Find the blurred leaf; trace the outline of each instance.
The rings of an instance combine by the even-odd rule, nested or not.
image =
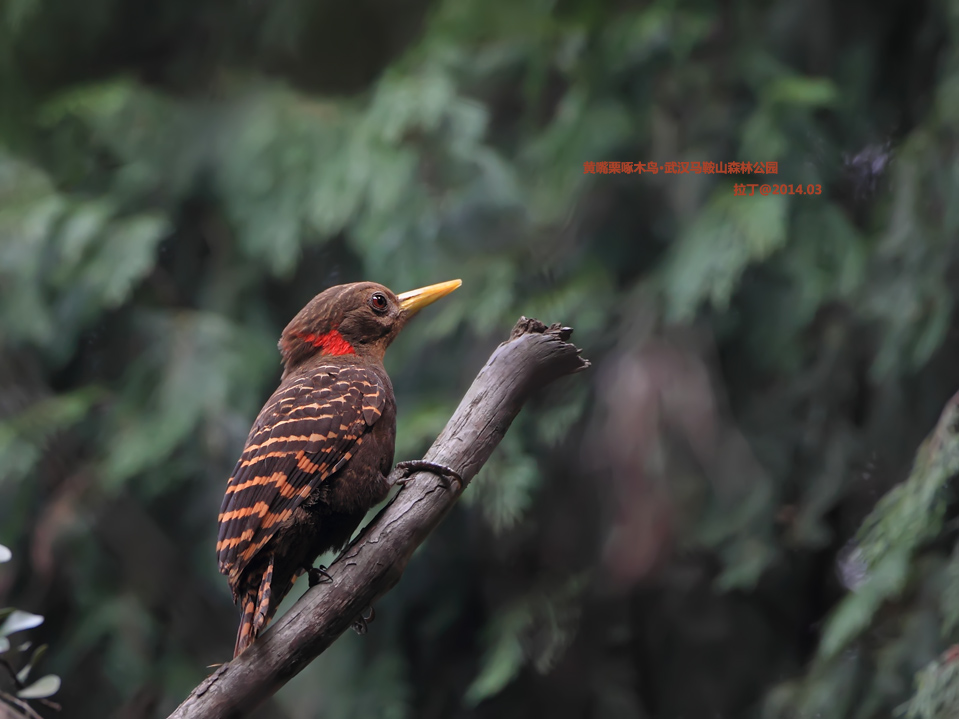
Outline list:
[[[6,420],[0,420],[0,481],[17,481],[26,478],[46,448],[49,440],[58,432],[64,431],[84,419],[94,403],[103,398],[103,393],[96,387],[86,387],[72,392],[41,399],[25,409],[21,413]]]
[[[580,608],[581,594],[588,585],[589,575],[582,574],[571,577],[556,589],[545,592],[534,592],[513,603],[494,618],[484,631],[485,648],[480,672],[467,689],[464,700],[467,706],[475,706],[482,701],[499,693],[517,676],[526,662],[532,660],[537,670],[544,673],[551,669],[572,640],[576,630]]]
[[[104,118],[115,115],[130,103],[137,92],[137,87],[130,81],[123,78],[102,83],[75,87],[47,102],[42,109],[38,119],[44,125],[52,125],[70,116],[78,116],[89,121],[99,118]]]
[[[395,453],[398,458],[406,459],[413,458],[417,452],[422,453],[433,442],[450,418],[453,408],[447,405],[439,404],[432,404],[424,402],[413,408],[405,408],[397,426],[396,448]]]
[[[899,713],[904,715],[907,719],[950,719],[956,715],[956,707],[959,707],[959,662],[957,662],[957,647],[953,646],[940,658],[931,662],[916,675],[916,692],[907,704],[899,709]]]
[[[41,5],[41,0],[10,0],[6,5],[5,9],[6,15],[4,19],[8,25],[15,33],[20,30],[33,13],[37,11]]]
[[[37,627],[45,620],[42,616],[33,614],[20,610],[15,610],[7,616],[0,628],[0,637],[6,637],[17,632]]]
[[[38,699],[50,697],[59,691],[61,684],[61,679],[55,675],[46,675],[27,687],[17,692],[17,696],[22,699]]]
[[[948,637],[954,633],[959,626],[959,601],[956,601],[959,596],[959,541],[954,546],[950,559],[945,571],[944,586],[940,596],[940,610],[943,616],[942,627],[942,637]]]
[[[467,505],[475,505],[479,507],[484,517],[497,534],[512,528],[522,517],[532,502],[533,493],[540,481],[540,474],[536,460],[524,452],[515,432],[506,435],[493,455],[471,484],[472,490],[463,497]]]
[[[681,236],[673,247],[662,277],[663,289],[666,294],[668,315],[675,320],[689,320],[702,300],[708,300],[718,311],[726,308],[740,278],[749,264],[766,258],[785,245],[787,201],[782,195],[744,197],[732,195],[732,188],[725,186],[711,198],[708,206]]]
[[[936,535],[940,530],[946,507],[942,491],[947,483],[959,470],[959,397],[947,403],[935,428],[918,449],[909,478],[889,491],[879,502],[862,524],[858,534],[859,548],[864,558],[870,566],[879,565],[888,554],[911,553],[920,543]]]
[[[839,652],[866,628],[883,602],[897,596],[903,589],[908,578],[909,562],[909,553],[900,551],[885,555],[880,562],[871,569],[864,582],[853,592],[845,596],[838,606],[831,614],[823,630],[819,648],[819,656],[824,659],[830,658]]]
[[[838,98],[838,90],[831,79],[792,76],[778,78],[765,89],[764,96],[767,102],[812,107],[823,107],[835,104]]]
[[[29,661],[17,674],[17,680],[22,684],[26,683],[32,669],[36,667],[47,651],[48,646],[44,644],[35,649]],[[29,644],[18,648],[21,652],[25,651],[29,648]]]
[[[240,387],[245,379],[263,365],[265,348],[257,345],[258,337],[220,316],[201,312],[181,312],[168,315],[144,314],[138,322],[148,347],[135,371],[128,378],[132,390],[114,409],[113,420],[116,424],[117,441],[108,448],[105,481],[116,485],[145,470],[157,466],[186,439],[203,418],[220,416],[231,399],[231,388]]]
[[[96,253],[82,269],[82,283],[98,294],[106,308],[111,308],[123,301],[136,282],[148,273],[154,265],[154,256],[157,246],[169,227],[166,218],[153,214],[119,220],[112,224],[99,243]]]
[[[481,671],[467,689],[464,699],[467,706],[475,706],[485,699],[498,693],[517,676],[525,661],[524,654],[519,636],[532,619],[527,608],[517,608],[496,620],[488,630],[486,643],[488,647],[484,653]]]
[[[554,406],[543,408],[538,414],[536,421],[536,428],[539,440],[548,445],[556,446],[566,439],[571,429],[582,417],[586,409],[588,397],[585,386],[580,383],[572,384],[568,387],[564,387],[562,395]]]

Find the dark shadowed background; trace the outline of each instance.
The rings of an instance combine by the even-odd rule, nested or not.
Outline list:
[[[345,635],[258,714],[279,719],[736,719],[872,719],[907,710],[916,719],[954,718],[959,692],[959,560],[950,487],[902,485],[895,517],[857,545],[857,530],[883,494],[907,478],[915,453],[959,383],[959,335],[954,314],[959,248],[959,4],[954,0],[823,1],[380,0],[165,0],[0,0],[0,541],[13,555],[0,569],[0,605],[46,617],[44,624],[12,634],[1,658],[17,671],[40,642],[50,646],[27,680],[58,674],[60,713],[33,700],[41,716],[86,719],[164,717],[232,649],[237,615],[213,552],[222,491],[256,412],[279,380],[279,331],[309,298],[333,283],[372,279],[399,291],[459,277],[464,287],[413,322],[386,357],[399,403],[397,460],[420,457],[487,357],[521,314],[570,325],[593,367],[530,401],[481,475],[378,608],[368,636]],[[584,162],[778,162],[777,175],[585,173]],[[735,196],[734,182],[820,186],[821,194]],[[0,691],[17,690],[0,663]]]

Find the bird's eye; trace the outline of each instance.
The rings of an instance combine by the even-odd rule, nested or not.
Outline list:
[[[378,313],[382,313],[387,310],[389,305],[387,297],[382,292],[376,292],[371,295],[369,302],[370,306]]]

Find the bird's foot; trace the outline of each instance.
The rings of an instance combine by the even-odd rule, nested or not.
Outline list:
[[[352,626],[353,630],[359,635],[363,635],[367,633],[369,624],[375,619],[375,611],[372,606],[370,606],[353,621]],[[368,616],[364,616],[368,613]]]
[[[333,578],[328,572],[325,566],[322,565],[318,567],[308,567],[307,570],[309,587],[311,588],[323,582],[329,583],[333,583]]]
[[[463,481],[461,477],[457,472],[446,466],[436,463],[423,460],[411,460],[400,462],[396,464],[395,469],[400,471],[400,476],[394,483],[404,485],[411,481],[410,475],[416,472],[423,471],[432,473],[440,478],[443,486],[448,489],[452,489],[452,482],[456,482],[460,491],[463,487]]]

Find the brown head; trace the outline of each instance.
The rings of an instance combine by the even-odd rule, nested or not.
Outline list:
[[[417,289],[397,295],[384,286],[370,281],[334,286],[317,295],[294,317],[284,330],[278,345],[284,362],[284,377],[305,361],[317,355],[356,355],[382,361],[386,349],[411,317],[424,307],[451,292],[462,284],[459,279]]]

